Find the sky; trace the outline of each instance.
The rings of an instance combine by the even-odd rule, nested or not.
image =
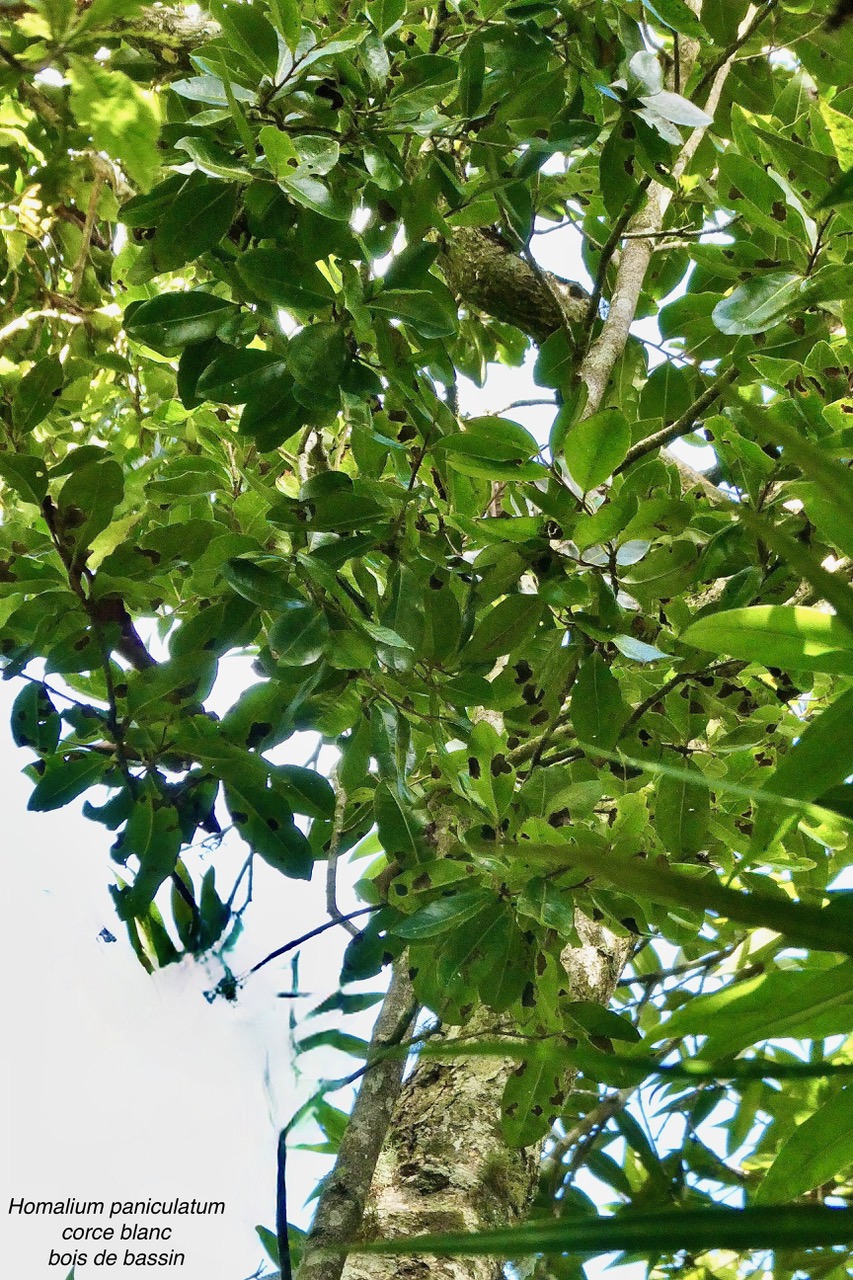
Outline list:
[[[33,814],[25,811],[31,784],[19,774],[29,755],[13,746],[8,729],[9,711],[19,683],[0,683],[0,762],[7,912],[1,943],[6,987],[3,1136],[3,1254],[10,1273],[36,1280],[53,1275],[65,1280],[72,1262],[49,1259],[86,1249],[89,1259],[74,1278],[150,1275],[151,1266],[122,1266],[124,1249],[184,1252],[185,1264],[156,1270],[188,1280],[234,1280],[246,1280],[264,1259],[254,1224],[274,1225],[275,1149],[278,1130],[312,1092],[312,1080],[348,1073],[354,1061],[322,1049],[300,1060],[301,1079],[295,1077],[288,1016],[292,1002],[276,997],[292,983],[287,959],[269,965],[245,984],[236,1003],[204,998],[222,975],[222,967],[189,959],[149,976],[137,963],[108,896],[110,832],[82,817],[79,803],[53,813]],[[110,1223],[108,1219],[8,1214],[10,1200],[132,1201],[177,1198],[226,1202],[225,1216],[173,1218],[173,1239],[167,1243],[62,1242],[62,1227]],[[259,864],[254,901],[231,962],[236,974],[325,917],[322,867],[310,885],[287,880]],[[533,354],[521,370],[494,367],[484,390],[465,385],[460,396],[462,413],[496,412],[513,401],[549,395],[532,383]],[[298,1002],[302,1010],[335,990],[346,936],[333,930],[304,948],[299,984],[315,998]],[[329,1163],[325,1157],[295,1151],[289,1160],[290,1220],[306,1226],[311,1212],[303,1204]],[[542,265],[570,279],[587,280],[572,232],[537,238],[535,248]],[[209,707],[222,712],[251,679],[247,659],[225,659]],[[245,847],[233,836],[216,854],[218,888],[227,891],[245,856]],[[555,412],[547,404],[508,412],[545,442]],[[93,1254],[104,1248],[118,1252],[119,1264],[96,1268]],[[297,741],[287,758],[303,763],[314,741]],[[141,1225],[163,1225],[160,1217],[137,1217]],[[351,1029],[368,1035],[369,1016]],[[344,887],[341,906],[357,905]],[[130,1219],[119,1213],[112,1226]]]
[[[0,684],[0,777],[2,784],[7,916],[3,933],[3,969],[6,975],[3,1206],[4,1256],[12,1272],[32,1280],[69,1271],[46,1263],[69,1219],[6,1215],[10,1199],[140,1200],[144,1198],[226,1200],[226,1216],[179,1219],[174,1248],[186,1251],[186,1264],[173,1272],[187,1280],[208,1280],[215,1260],[217,1280],[244,1280],[263,1258],[253,1224],[273,1225],[276,1132],[311,1092],[308,1078],[294,1083],[287,1002],[275,994],[292,986],[287,957],[248,979],[236,1004],[204,998],[222,975],[222,967],[189,959],[148,976],[135,958],[108,896],[110,832],[84,818],[76,805],[45,815],[25,811],[31,784],[18,773],[28,754],[13,747],[7,726],[15,685]],[[288,880],[260,864],[246,929],[232,956],[237,974],[325,916],[321,868],[310,885]],[[334,931],[305,946],[301,985],[319,1000],[336,989],[344,938]],[[292,1160],[292,1220],[306,1222],[297,1210],[327,1162],[303,1153]],[[237,839],[215,855],[220,888],[230,885],[246,852]],[[302,1066],[335,1077],[352,1070],[352,1059],[321,1051],[307,1056]],[[148,1267],[112,1271],[127,1276],[151,1274]],[[242,673],[231,670],[225,677],[236,693]],[[91,1259],[79,1276],[109,1274],[92,1266]]]

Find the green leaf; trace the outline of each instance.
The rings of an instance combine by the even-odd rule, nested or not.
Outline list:
[[[401,319],[411,326],[418,334],[427,339],[449,337],[455,334],[457,327],[456,313],[445,300],[430,290],[384,289],[368,302],[369,309],[382,315],[388,315]]]
[[[232,588],[247,599],[264,608],[277,609],[298,598],[298,593],[286,581],[287,563],[278,557],[270,556],[258,561],[244,557],[235,557],[225,563],[220,572]]]
[[[853,990],[853,964],[849,960],[826,971],[778,971],[741,981],[711,994],[695,995],[663,1025],[656,1039],[694,1035],[709,1037],[701,1055],[706,1059],[726,1058],[760,1041],[789,1037],[819,1039],[849,1032],[849,1008]]]
[[[195,651],[181,655],[134,673],[128,678],[126,695],[128,714],[137,720],[142,715],[153,721],[175,719],[186,712],[188,706],[200,707],[211,692],[217,671],[216,659],[212,654]]]
[[[476,417],[468,420],[465,431],[442,436],[434,448],[445,452],[462,454],[500,462],[517,462],[526,461],[538,453],[539,447],[534,437],[525,429],[509,419],[497,417]]]
[[[71,752],[66,755],[53,756],[48,762],[29,799],[27,807],[30,811],[47,811],[61,808],[101,781],[110,762],[97,752]]]
[[[367,12],[379,35],[384,37],[390,34],[399,27],[406,10],[406,0],[369,0],[367,7]]]
[[[13,703],[10,720],[13,739],[18,747],[29,747],[41,754],[52,754],[58,745],[61,729],[60,718],[45,686],[36,681],[25,685]]]
[[[823,566],[819,558],[798,540],[791,537],[782,529],[757,513],[743,506],[738,508],[738,518],[751,529],[792,569],[814,588],[816,596],[831,605],[839,619],[853,635],[853,590],[841,575],[834,574]]]
[[[0,452],[0,475],[5,485],[16,492],[23,501],[39,507],[47,493],[48,485],[46,468],[42,460],[30,455],[8,452]]]
[[[684,642],[697,648],[739,659],[792,670],[820,671],[853,673],[853,636],[837,618],[818,609],[802,606],[762,605],[735,609],[707,615],[687,627],[680,637]]]
[[[120,208],[118,219],[125,226],[131,228],[156,228],[163,217],[168,213],[179,193],[194,181],[192,176],[176,173],[159,183],[148,192],[139,194],[126,201]]]
[[[654,646],[638,640],[634,637],[629,635],[613,635],[612,642],[615,646],[625,657],[637,662],[646,663],[672,657],[672,656]]]
[[[279,181],[283,191],[296,202],[306,208],[313,210],[327,219],[342,222],[349,222],[352,212],[352,208],[350,202],[332,191],[328,186],[317,178],[307,173],[286,177],[282,176]]]
[[[837,461],[824,449],[803,437],[787,420],[787,407],[772,405],[765,409],[745,405],[744,411],[751,426],[765,439],[783,447],[787,456],[793,459],[815,486],[815,506],[822,510],[813,517],[820,526],[831,521],[833,529],[838,528],[843,539],[853,543],[853,474],[848,467]],[[804,498],[807,509],[811,515],[813,503],[810,493],[806,492]]]
[[[120,919],[143,916],[151,907],[155,896],[160,887],[175,871],[181,843],[180,819],[176,808],[167,801],[152,782],[144,784],[134,797],[133,808],[123,831],[112,850],[113,858],[123,864],[132,856],[138,859],[139,865],[131,888],[113,891]]]
[[[224,776],[226,802],[236,829],[253,850],[271,866],[291,878],[309,880],[313,870],[313,856],[307,839],[294,824],[292,813],[282,793],[274,786],[266,787],[247,770],[239,771],[226,768]]]
[[[309,665],[315,662],[322,656],[329,638],[329,625],[325,615],[316,605],[299,599],[285,601],[285,608],[269,630],[269,645],[281,665],[295,667]]]
[[[565,1063],[549,1042],[533,1045],[530,1055],[512,1071],[507,1080],[502,1099],[501,1131],[510,1147],[519,1148],[535,1143],[548,1132],[561,1107],[564,1090]]]
[[[640,1042],[642,1037],[632,1022],[625,1016],[604,1008],[593,1001],[572,1001],[564,1006],[567,1015],[591,1036],[604,1036],[612,1040],[634,1043]]]
[[[291,52],[295,52],[298,45],[301,28],[300,8],[298,0],[270,0],[270,10],[275,22],[275,26],[284,38],[287,45]],[[279,1259],[275,1258],[276,1264]]]
[[[688,99],[679,94],[666,90],[662,90],[654,94],[641,97],[640,100],[644,106],[661,118],[674,124],[694,128],[705,127],[713,123],[713,118]],[[671,140],[677,141],[677,132]],[[669,141],[667,131],[663,136]]]
[[[459,58],[459,93],[460,109],[465,116],[470,118],[476,114],[482,100],[485,71],[485,50],[483,41],[475,35],[468,39]]]
[[[718,169],[718,190],[721,203],[743,216],[750,225],[764,230],[775,236],[791,238],[798,242],[809,243],[809,236],[803,221],[804,214],[788,200],[785,190],[758,161],[729,147],[720,158]]]
[[[753,1197],[755,1204],[782,1204],[831,1181],[837,1173],[848,1174],[853,1161],[853,1088],[845,1087],[828,1100],[806,1120],[798,1125],[777,1156]]]
[[[317,395],[338,397],[338,387],[347,363],[346,338],[340,326],[332,323],[315,323],[305,327],[291,339],[287,352],[287,367],[296,383]]]
[[[464,431],[447,433],[436,442],[432,450],[438,458],[446,458],[453,469],[467,475],[489,479],[537,479],[547,474],[542,466],[527,461],[539,451],[539,447],[531,434],[508,418],[482,417],[469,420]]]
[[[335,793],[329,782],[314,770],[295,765],[281,765],[274,768],[274,779],[277,790],[286,797],[290,806],[295,812],[322,819],[332,819],[335,811]]]
[[[296,400],[294,393],[294,383],[289,373],[282,373],[269,383],[261,394],[254,395],[247,401],[240,419],[239,429],[242,434],[251,437],[261,452],[275,449],[290,439],[311,417],[310,411]]]
[[[804,732],[783,758],[764,787],[765,791],[809,801],[816,800],[831,788],[843,782],[853,771],[853,735],[848,731],[853,720],[853,690],[847,690],[807,724]],[[753,846],[762,848],[773,839],[782,819],[778,810],[759,806],[753,831]]]
[[[668,360],[663,362],[652,371],[641,392],[639,404],[639,411],[642,418],[660,418],[667,422],[674,422],[687,412],[695,399],[688,374],[685,369]]]
[[[609,748],[615,744],[627,714],[617,679],[613,675],[606,661],[599,652],[595,652],[582,662],[572,691],[571,708],[572,723],[579,738],[591,744]]]
[[[210,0],[210,11],[220,24],[231,47],[257,68],[259,76],[275,77],[278,65],[278,43],[275,30],[259,9],[247,4],[226,3],[221,0]]]
[[[566,462],[573,479],[584,492],[588,492],[609,478],[626,456],[631,442],[630,428],[623,414],[616,409],[606,409],[584,419],[572,427],[566,437],[563,450]]]
[[[574,930],[574,905],[569,897],[546,879],[538,876],[530,880],[515,904],[516,910],[537,920],[547,928],[555,929],[564,938],[572,937]]]
[[[156,100],[153,94],[146,94],[123,72],[110,70],[91,59],[72,54],[68,56],[71,85],[71,107],[80,126],[91,135],[95,147],[119,162],[131,179],[143,189],[149,186],[161,161],[156,147],[159,131],[159,117],[154,105]]]
[[[122,500],[124,491],[124,474],[118,462],[110,457],[80,467],[71,474],[62,486],[57,503],[59,522],[67,539],[79,548],[86,548],[109,524],[115,509]]]
[[[239,188],[234,185],[215,180],[196,172],[188,177],[165,208],[157,210],[154,236],[149,245],[151,260],[156,272],[173,271],[190,262],[218,244],[229,230],[236,213]]]
[[[12,420],[20,432],[29,432],[45,419],[54,406],[63,385],[63,370],[59,359],[54,356],[49,356],[37,362],[21,380],[16,389],[12,405]]]
[[[237,268],[241,277],[257,296],[272,303],[300,312],[315,312],[329,307],[335,298],[334,290],[317,266],[306,262],[287,249],[255,248],[241,254],[237,261]]]
[[[251,176],[249,168],[240,161],[233,158],[232,152],[214,143],[198,137],[187,137],[179,140],[175,145],[177,150],[185,152],[194,162],[197,170],[207,177],[224,181],[248,181]],[[239,106],[234,99],[234,108],[239,111]]]
[[[266,1251],[274,1266],[279,1267],[279,1256],[278,1243],[276,1233],[261,1225],[256,1225],[255,1230],[262,1245]]]
[[[844,173],[841,178],[837,181],[817,204],[817,210],[822,210],[828,208],[834,209],[847,204],[853,201],[853,168]]]
[[[819,1206],[788,1206],[745,1209],[660,1209],[652,1213],[623,1212],[614,1216],[595,1216],[579,1220],[574,1215],[535,1221],[522,1226],[475,1233],[425,1234],[345,1246],[348,1252],[395,1254],[524,1256],[535,1253],[597,1255],[624,1249],[640,1256],[712,1250],[749,1250],[810,1248],[853,1244],[853,1210],[832,1209]]]
[[[712,319],[717,328],[724,333],[737,336],[764,332],[785,317],[797,304],[803,279],[794,273],[782,271],[772,271],[752,278],[740,285],[727,297],[717,304],[712,313]]]
[[[651,14],[666,26],[675,31],[699,41],[707,41],[707,34],[702,24],[684,0],[643,0],[644,6]]]
[[[667,851],[682,857],[690,857],[698,853],[705,845],[710,821],[710,794],[704,782],[694,787],[683,777],[663,777],[656,788],[654,819],[656,832]],[[686,774],[695,772],[701,776],[701,771],[691,760],[685,760],[683,767]]]
[[[821,909],[774,894],[737,891],[721,884],[713,873],[695,877],[671,870],[664,859],[647,861],[618,854],[602,859],[600,847],[592,843],[586,843],[579,832],[571,844],[549,845],[525,841],[522,846],[525,858],[540,857],[548,860],[552,869],[562,865],[574,867],[623,891],[663,904],[711,912],[741,923],[773,930],[802,946],[849,955],[853,954],[853,936],[846,921],[830,908]],[[595,755],[595,748],[590,745],[588,750]]]
[[[259,140],[264,149],[267,161],[274,175],[285,189],[289,183],[313,176],[325,176],[336,166],[340,158],[340,145],[328,135],[302,133],[292,136],[272,126],[266,126],[259,132]]]
[[[279,378],[286,367],[285,359],[274,352],[257,348],[227,349],[204,368],[196,383],[195,392],[198,397],[222,403],[237,405],[244,404],[254,395],[263,394],[265,387]]]
[[[396,857],[404,866],[424,860],[426,851],[425,821],[414,805],[414,798],[406,791],[401,792],[381,781],[377,786],[374,795],[374,813],[381,845],[390,861]]]
[[[467,663],[480,663],[493,662],[498,658],[518,648],[528,640],[537,628],[545,613],[545,607],[536,595],[513,595],[505,598],[492,608],[481,620],[464,650],[464,658]]]
[[[128,309],[125,315],[125,329],[130,337],[159,351],[170,352],[190,344],[202,342],[214,336],[220,328],[237,311],[233,303],[203,291],[165,294]]]
[[[638,94],[642,91],[649,96],[653,96],[661,92],[664,86],[663,77],[663,71],[657,53],[650,50],[641,49],[632,55],[629,61],[627,90],[630,95]]]
[[[397,936],[414,941],[446,932],[462,922],[473,917],[492,902],[492,895],[485,889],[458,892],[438,899],[420,908],[401,922],[394,925],[394,932]]]
[[[369,1051],[368,1042],[358,1037],[348,1034],[337,1028],[331,1028],[324,1031],[305,1036],[298,1041],[298,1049],[301,1054],[316,1048],[327,1047],[363,1059],[367,1058]]]

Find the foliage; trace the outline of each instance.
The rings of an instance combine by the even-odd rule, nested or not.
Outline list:
[[[115,908],[147,967],[226,946],[236,918],[215,884],[215,857],[198,885],[186,849],[230,823],[254,855],[296,880],[377,834],[379,852],[361,886],[375,913],[347,951],[344,984],[372,976],[407,946],[418,998],[447,1024],[464,1024],[477,999],[495,1013],[506,1051],[534,1040],[507,1088],[505,1134],[520,1146],[554,1132],[559,1152],[528,1226],[562,1208],[551,1247],[578,1248],[593,1205],[573,1182],[582,1165],[608,1186],[613,1206],[664,1214],[647,1236],[624,1234],[660,1275],[732,1276],[754,1264],[704,1250],[779,1244],[772,1232],[709,1236],[698,1213],[721,1196],[762,1206],[807,1197],[838,1205],[850,1197],[851,904],[838,879],[850,864],[853,486],[850,474],[853,112],[847,29],[825,30],[821,4],[706,0],[698,16],[683,0],[583,5],[485,0],[422,6],[402,0],[210,2],[208,20],[157,16],[129,0],[38,1],[4,25],[0,80],[0,197],[2,208],[0,625],[6,678],[22,678],[11,731],[33,756],[31,810],[52,810],[88,795],[86,814],[115,833]],[[457,379],[483,380],[489,362],[521,364],[527,345],[511,278],[551,300],[563,287],[534,264],[535,232],[563,223],[578,230],[593,292],[540,344],[535,379],[556,401],[549,445],[506,416],[459,417]],[[622,344],[602,403],[588,413],[586,371],[632,234],[651,246],[636,316],[656,318],[666,355],[633,333]],[[636,943],[610,1011],[574,999],[559,956],[577,941],[575,910]],[[842,1276],[840,1256],[802,1251],[840,1237],[796,1206],[772,1273]],[[682,1118],[684,1144],[659,1151],[629,1108],[602,1104],[651,1078],[659,1113]],[[335,787],[312,770],[270,763],[270,748],[308,730],[338,749]],[[257,679],[220,720],[203,708],[225,654],[253,651]],[[469,243],[512,263],[488,313],[452,249]],[[701,430],[717,461],[700,483],[660,447]],[[659,230],[625,231],[655,192],[671,198]],[[341,1115],[320,1099],[315,1112],[336,1147]],[[722,1133],[723,1156],[697,1137],[710,1118]],[[565,1067],[582,1073],[567,1097]],[[552,1274],[578,1274],[569,1257]]]

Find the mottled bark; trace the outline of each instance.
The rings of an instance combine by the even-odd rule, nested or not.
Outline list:
[[[495,236],[481,229],[457,228],[445,244],[440,263],[450,286],[467,308],[480,311],[517,327],[539,344],[567,323],[583,323],[589,295],[581,286],[544,271],[536,271],[522,258],[514,253]]]
[[[181,7],[153,5],[126,19],[119,19],[112,25],[117,35],[127,32],[136,47],[143,48],[162,63],[165,73],[195,72],[189,56],[202,44],[221,35],[221,26],[206,14],[190,12]]]
[[[542,1144],[520,1150],[508,1149],[500,1130],[500,1104],[506,1080],[517,1063],[503,1059],[463,1057],[445,1062],[424,1058],[403,1086],[375,1172],[360,1238],[367,1239],[413,1235],[428,1231],[475,1230],[510,1225],[524,1218],[537,1183]],[[564,951],[563,959],[575,998],[607,1004],[629,955],[630,942],[579,916],[576,924],[584,945]],[[341,1280],[433,1280],[494,1280],[501,1275],[501,1260],[481,1257],[448,1258],[404,1257],[393,1260],[373,1255],[350,1255]],[[497,1019],[484,1010],[465,1026],[465,1032],[495,1032]]]

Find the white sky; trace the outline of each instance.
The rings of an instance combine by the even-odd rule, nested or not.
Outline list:
[[[25,811],[31,784],[18,773],[29,754],[13,747],[8,730],[9,710],[19,684],[0,684],[0,748],[8,915],[3,932],[3,969],[7,978],[3,1187],[3,1254],[12,1272],[32,1280],[69,1271],[46,1263],[66,1220],[8,1215],[9,1200],[185,1198],[226,1200],[226,1217],[176,1219],[175,1245],[187,1253],[185,1266],[164,1271],[189,1280],[210,1280],[212,1263],[218,1280],[244,1280],[264,1256],[253,1224],[274,1225],[275,1147],[278,1128],[312,1092],[309,1081],[294,1082],[288,1027],[289,1002],[275,997],[292,986],[288,956],[248,979],[237,1004],[203,998],[223,974],[219,966],[187,960],[148,976],[133,955],[108,893],[110,832],[82,817],[79,803],[54,813],[36,814]],[[290,881],[260,864],[255,872],[255,898],[231,961],[234,972],[242,973],[270,951],[325,918],[323,868],[319,866],[311,884]],[[345,936],[336,930],[305,946],[299,984],[316,998],[297,1002],[306,1009],[336,989]],[[291,1220],[307,1223],[301,1204],[329,1162],[312,1154],[294,1153],[289,1170]],[[237,839],[216,854],[218,888],[224,893],[238,871],[246,850]],[[318,1050],[299,1065],[336,1078],[353,1070],[353,1059]],[[145,1276],[152,1268],[93,1268],[91,1259],[76,1275]],[[226,705],[246,676],[233,661],[220,695]],[[105,925],[118,939],[110,944],[98,937]],[[365,1033],[364,1020],[350,1019],[354,1031]],[[318,1018],[305,1031],[329,1025]]]

